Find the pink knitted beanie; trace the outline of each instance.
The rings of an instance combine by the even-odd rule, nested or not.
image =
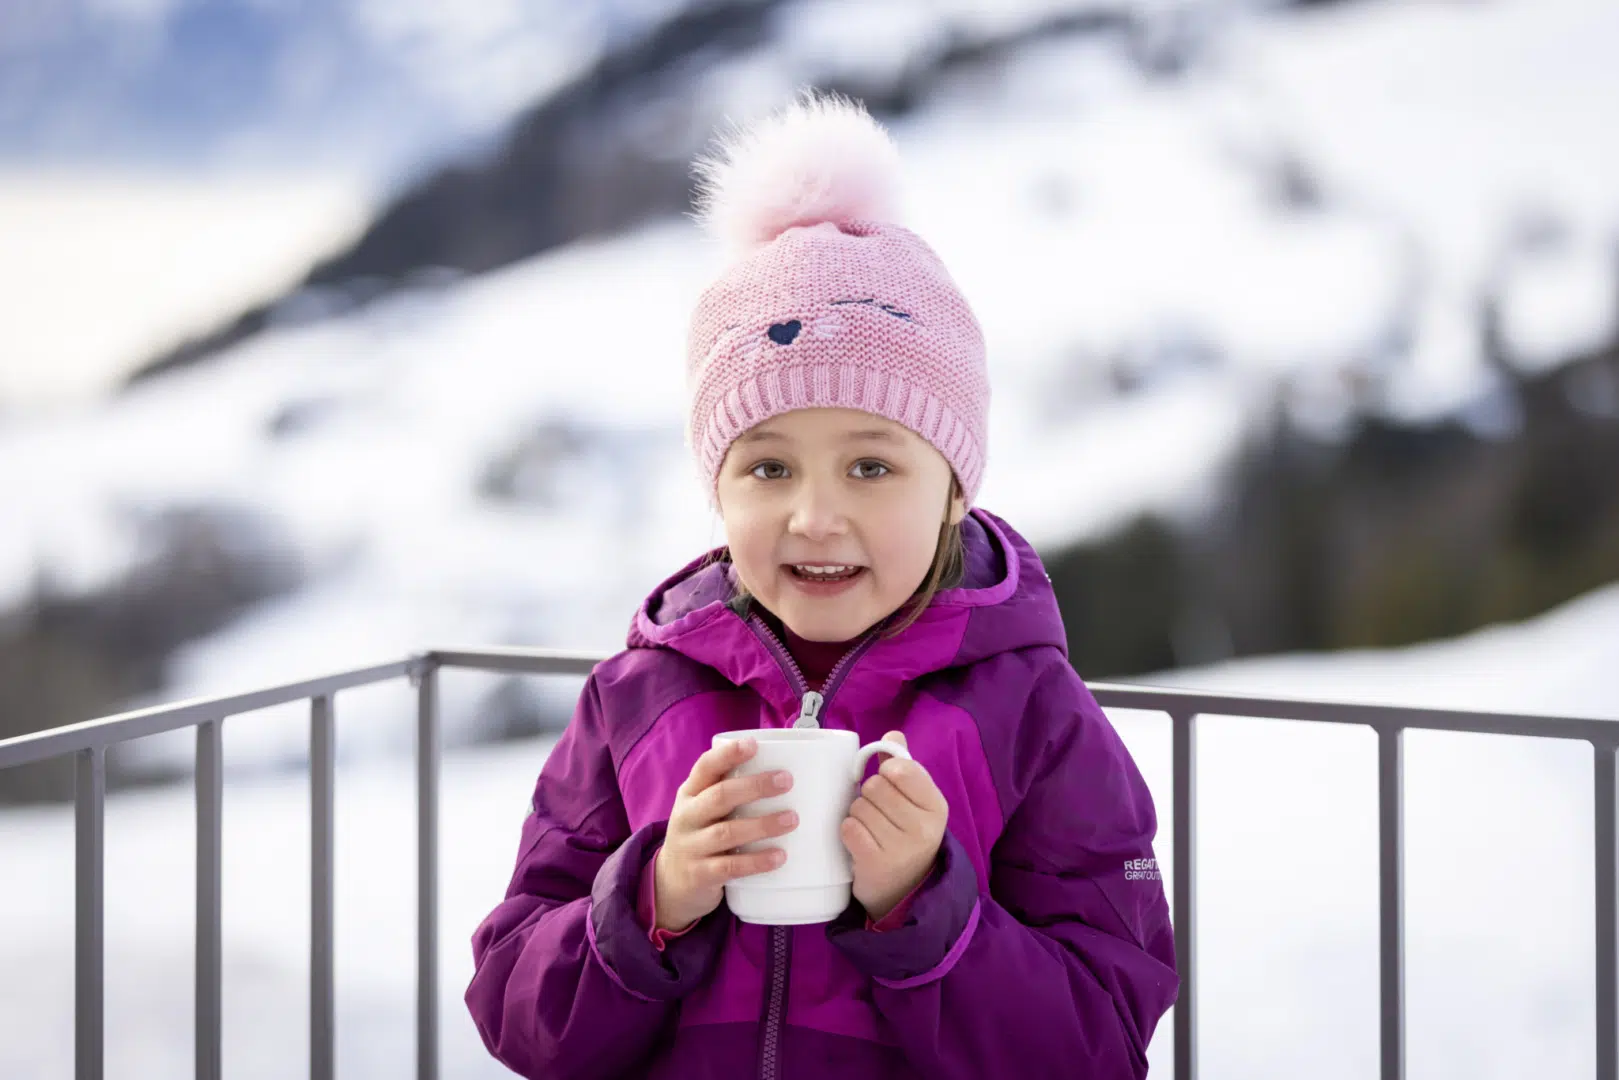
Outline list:
[[[989,392],[981,327],[939,258],[919,236],[893,222],[900,170],[897,148],[884,130],[858,105],[842,97],[803,95],[785,111],[722,143],[722,157],[699,159],[698,218],[726,244],[732,262],[700,296],[689,331],[687,369],[690,404],[687,437],[714,501],[718,471],[732,441],[753,426],[781,413],[807,407],[841,407],[862,410],[897,421],[930,442],[951,465],[970,506],[978,492],[985,460]]]

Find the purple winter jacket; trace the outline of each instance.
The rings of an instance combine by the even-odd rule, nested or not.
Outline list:
[[[967,560],[963,587],[941,592],[915,623],[891,639],[868,635],[831,671],[818,701],[767,624],[730,608],[730,565],[698,559],[656,589],[637,614],[626,649],[594,668],[571,721],[540,771],[507,895],[472,935],[475,972],[464,997],[482,1038],[495,1058],[527,1078],[890,1078],[1073,1077],[1112,1080],[1146,1075],[1145,1047],[1179,989],[1167,901],[1153,861],[1156,811],[1136,764],[1067,658],[1064,631],[1048,577],[1032,548],[1000,519],[977,508],[962,523]],[[817,704],[822,726],[855,730],[863,743],[900,729],[949,802],[948,829],[936,863],[900,928],[870,931],[857,902],[831,923],[793,927],[744,925],[722,905],[659,953],[635,913],[641,871],[662,838],[676,790],[717,731],[790,725]]]

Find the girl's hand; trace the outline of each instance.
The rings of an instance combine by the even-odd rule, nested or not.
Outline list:
[[[733,849],[744,844],[786,834],[797,826],[797,816],[792,810],[762,817],[725,820],[732,811],[747,803],[784,792],[791,787],[791,774],[781,771],[726,780],[727,773],[757,753],[754,738],[728,740],[701,755],[677,793],[664,840],[654,860],[656,905],[655,928],[680,931],[711,912],[721,903],[725,882],[772,869],[783,864],[786,855],[779,847],[751,853],[733,853]]]
[[[877,773],[866,781],[841,826],[841,837],[853,860],[853,894],[874,921],[885,916],[929,874],[943,839],[949,806],[926,769],[919,762],[886,756]],[[908,745],[902,732],[889,732],[882,738]]]

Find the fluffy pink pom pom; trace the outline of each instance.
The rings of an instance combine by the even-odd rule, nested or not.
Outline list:
[[[696,203],[698,221],[720,240],[734,258],[768,242],[789,227],[828,221],[839,223],[860,219],[897,224],[901,165],[898,149],[886,130],[857,103],[840,95],[805,92],[789,107],[750,128],[722,137],[719,154],[699,158],[693,167],[699,179]]]

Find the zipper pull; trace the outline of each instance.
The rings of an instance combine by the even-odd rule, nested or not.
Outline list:
[[[819,714],[824,700],[821,694],[814,691],[807,691],[803,696],[800,714],[793,726],[797,728],[819,728]]]

